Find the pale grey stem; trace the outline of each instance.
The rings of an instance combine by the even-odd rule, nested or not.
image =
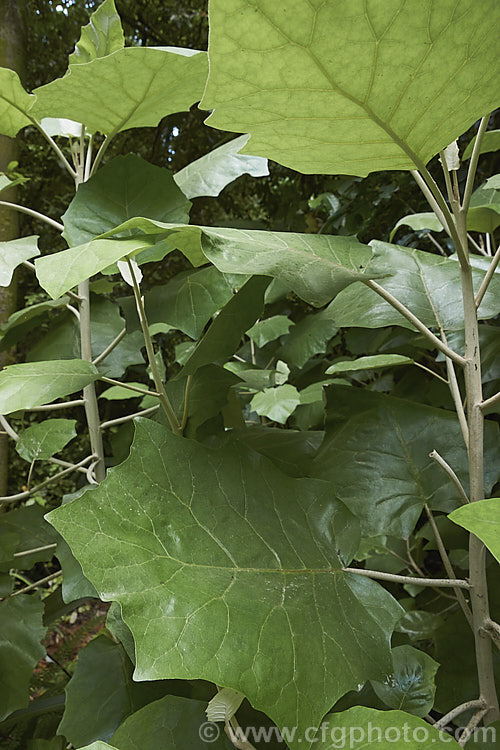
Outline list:
[[[469,441],[468,426],[463,404],[462,398],[454,366],[452,361],[448,356],[445,359],[448,377],[448,383],[450,391],[455,407],[465,445],[468,447]],[[441,333],[441,337],[444,343],[447,345],[447,341],[445,332],[442,328]]]
[[[237,750],[256,750],[255,748],[246,737],[235,715],[230,720],[225,722],[225,731],[234,746]]]
[[[449,384],[447,380],[431,369],[422,364],[418,362],[414,361],[413,364],[418,367],[439,379],[447,385]]]
[[[449,587],[471,588],[470,584],[467,580],[461,579],[445,579],[423,578],[412,576],[405,576],[378,571],[345,567],[342,571],[371,578],[377,580],[383,580],[396,583],[407,584],[413,584],[418,586],[445,587]]]
[[[17,595],[26,593],[44,584],[49,582],[59,576],[63,571],[59,570],[23,588],[16,591],[9,595],[9,598]]]
[[[98,483],[104,480],[106,474],[105,469],[104,452],[96,392],[94,382],[83,388],[83,395],[85,403],[85,409],[92,452],[97,459],[95,467],[95,477]],[[84,361],[92,362],[90,307],[90,300],[89,279],[79,283],[78,293],[81,298],[80,305],[80,328],[81,356]]]
[[[480,406],[483,413],[487,413],[495,407],[500,400],[500,391],[491,397],[481,402]]]
[[[433,236],[430,232],[425,233],[425,237],[431,241],[433,245],[437,248],[441,255],[447,257],[447,254],[444,249],[441,245]]]
[[[13,502],[27,498],[39,491],[49,484],[55,481],[77,469],[86,465],[95,456],[89,456],[77,464],[72,465],[60,472],[48,478],[42,483],[31,489],[15,495],[0,497],[0,502],[5,503]]]
[[[482,301],[489,285],[498,266],[500,262],[500,246],[499,246],[484,277],[477,294],[475,298],[475,302],[476,308],[480,308],[479,307]]]
[[[56,548],[57,544],[53,543],[54,544],[50,544],[19,552],[14,553],[12,557],[19,557],[26,556],[40,552]]]
[[[380,296],[405,317],[420,332],[429,340],[433,343],[434,346],[458,364],[464,366],[466,361],[462,356],[455,352],[446,345],[437,337],[407,308],[395,297],[376,282],[372,280],[367,280],[363,282]]]
[[[487,255],[486,251],[476,242],[470,233],[467,233],[467,237],[473,247],[481,254],[485,256]]]
[[[67,408],[71,408],[84,405],[85,401],[82,399],[77,399],[66,402],[61,402],[43,405],[26,409],[26,411],[39,412],[43,412],[61,409]]]
[[[96,365],[103,361],[114,349],[122,340],[126,334],[126,328],[124,328],[103,351],[100,355],[99,355],[93,360],[93,364]]]
[[[413,177],[424,194],[429,204],[438,218],[447,234],[451,236],[451,232],[446,219],[431,191],[422,176],[418,170],[412,170],[411,173]]]
[[[80,316],[79,311],[75,309],[72,305],[68,304],[65,305],[65,306],[68,311],[72,313],[79,323],[80,319]]]
[[[455,707],[437,721],[435,725],[434,725],[436,729],[443,729],[449,725],[456,718],[469,710],[478,709],[482,709],[486,707],[485,699],[476,699],[467,701]]]
[[[148,395],[158,397],[161,395],[159,393],[138,387],[128,383],[119,381],[104,376],[99,379],[109,384],[125,388],[132,391],[138,392],[139,394]]]
[[[493,244],[492,237],[491,233],[488,233],[485,235],[486,239],[486,252],[488,256],[492,256],[493,255],[492,248]]]
[[[485,716],[488,712],[488,708],[483,708],[476,712],[472,717],[463,731],[458,741],[459,747],[464,747],[473,735],[474,731],[481,721]]]
[[[477,166],[481,148],[482,140],[489,121],[490,113],[482,118],[477,132],[472,154],[470,160],[465,189],[462,201],[462,211],[466,214],[469,208]]]
[[[447,574],[451,579],[456,579],[456,575],[442,539],[438,528],[432,513],[427,504],[424,505],[428,519],[434,534],[440,555]],[[455,588],[454,590],[458,601],[470,627],[473,629],[473,622],[472,613],[468,604],[460,588]]]
[[[432,460],[445,472],[456,488],[462,503],[465,504],[471,503],[457,475],[445,460],[440,455],[435,449],[429,455]]]
[[[0,415],[0,423],[9,437],[16,441],[19,440],[19,436],[11,426],[7,419],[2,415]]]
[[[34,126],[41,132],[43,136],[48,142],[59,158],[70,175],[75,179],[77,175],[76,171],[72,168],[70,164],[57,144],[52,137],[45,132],[40,123],[33,118],[30,117]]]
[[[109,133],[111,134],[107,135],[101,144],[97,152],[94,163],[90,171],[90,177],[94,176],[94,175],[99,167],[103,157],[113,137],[114,133]]]
[[[160,408],[160,404],[143,410],[135,413],[111,420],[101,423],[101,430],[124,423],[134,419],[137,417],[146,416],[155,412]]]
[[[25,214],[42,221],[50,225],[55,228],[60,232],[64,231],[64,226],[60,223],[41,213],[37,211],[24,206],[6,201],[0,200],[0,205],[4,206]]]
[[[85,161],[84,177],[84,181],[87,181],[90,177],[90,173],[92,164],[92,160],[93,140],[94,136],[90,135]]]

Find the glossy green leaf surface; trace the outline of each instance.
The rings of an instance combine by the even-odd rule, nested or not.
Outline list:
[[[284,424],[300,403],[300,397],[296,388],[289,384],[285,384],[272,388],[267,388],[253,397],[250,403],[250,408],[258,414],[267,417],[271,420],[279,423]]]
[[[184,243],[200,244],[204,254],[222,273],[264,275],[276,278],[288,285],[304,300],[315,306],[322,306],[331,300],[340,290],[358,280],[386,275],[392,272],[389,268],[381,273],[377,272],[372,276],[366,274],[366,267],[372,255],[371,248],[358,242],[355,237],[306,234],[189,226],[179,227],[145,219],[134,219],[116,228],[113,234],[127,230],[140,230],[149,234],[157,233],[161,238],[170,235],[169,240],[186,254]]]
[[[332,386],[327,389],[329,422],[324,444],[316,459],[314,475],[330,481],[337,496],[360,518],[364,535],[371,536],[386,534],[405,539],[412,531],[426,502],[433,509],[446,510],[459,505],[460,501],[452,484],[444,473],[429,457],[431,450],[437,450],[459,476],[466,489],[468,485],[467,456],[458,422],[451,412],[361,389]],[[494,457],[498,435],[496,426],[488,424],[486,435],[486,484],[490,489],[497,480],[499,469]]]
[[[94,740],[108,740],[124,719],[148,702],[163,695],[167,686],[161,686],[156,683],[137,683],[132,680],[133,666],[121,644],[114,642],[107,634],[100,634],[80,651],[76,670],[65,688],[66,696],[65,710],[57,731],[64,735],[77,747]]]
[[[4,242],[0,242],[0,286],[9,286],[15,269],[25,261],[30,259],[40,254],[37,244],[38,236],[32,236]]]
[[[335,374],[345,372],[353,372],[361,370],[374,369],[382,369],[388,367],[410,364],[414,361],[412,359],[401,355],[390,354],[384,355],[376,355],[361,357],[354,360],[345,360],[336,362],[327,368],[326,374]]]
[[[449,518],[456,523],[474,534],[481,540],[500,563],[500,498],[488,498],[457,509],[450,514]]]
[[[47,419],[42,422],[34,424],[24,430],[16,444],[16,450],[19,455],[27,461],[31,461],[47,459],[62,450],[76,435],[75,425],[77,420],[65,419]]]
[[[290,479],[267,461],[237,446],[211,450],[198,443],[173,436],[171,432],[148,420],[138,420],[130,457],[118,468],[111,470],[99,488],[49,514],[49,518],[71,546],[84,571],[104,599],[120,601],[124,621],[132,631],[136,647],[136,679],[175,678],[202,678],[240,691],[279,724],[292,723],[302,728],[318,721],[338,697],[368,678],[380,679],[390,666],[388,646],[390,634],[402,610],[387,592],[372,581],[342,572],[336,549],[352,536],[353,517],[333,498],[330,484],[308,479]],[[284,688],[277,696],[274,686],[277,680]]]
[[[366,175],[373,170],[413,169],[424,164],[498,104],[495,82],[500,72],[500,63],[485,51],[495,40],[494,26],[500,21],[500,8],[494,0],[464,0],[435,3],[430,0],[388,0],[337,2],[297,0],[292,7],[269,0],[212,0],[210,7],[210,74],[201,107],[213,111],[207,122],[214,128],[252,134],[245,152],[265,156],[302,173]]]
[[[200,734],[200,729],[206,723],[205,704],[199,701],[171,695],[149,704],[128,718],[118,729],[110,740],[118,750],[159,750],[160,748],[180,750],[223,750],[229,750],[234,747],[227,738],[221,726],[211,725],[205,736],[206,742]]]
[[[49,403],[57,398],[68,395],[80,390],[90,383],[98,379],[99,374],[95,366],[86,361],[76,359],[9,365],[0,374],[0,413],[7,414],[23,409],[27,409]]]
[[[463,329],[463,306],[462,302],[459,264],[456,258],[448,258],[409,248],[373,241],[372,245],[374,252],[373,259],[367,263],[367,272],[373,271],[382,273],[384,269],[392,269],[392,275],[377,282],[394,296],[400,300],[425,324],[440,329]],[[351,326],[373,328],[395,325],[411,328],[411,324],[388,303],[383,300],[377,293],[363,285],[358,284],[341,292],[328,308],[337,326]],[[500,277],[494,276],[478,311],[478,316],[482,319],[491,318],[500,312]],[[477,291],[489,265],[488,259],[473,257],[473,272],[474,286]]]
[[[201,336],[206,325],[214,314],[226,305],[231,299],[233,295],[233,289],[227,278],[212,266],[191,271],[183,272],[177,275],[166,284],[158,286],[145,294],[145,306],[147,318],[150,324],[162,322],[182,331],[195,340]],[[136,318],[139,327],[138,316]]]
[[[432,725],[420,718],[399,710],[382,711],[362,706],[356,706],[345,711],[329,714],[323,723],[316,747],[320,750],[331,750],[336,747],[349,747],[348,743],[358,750],[366,750],[374,745],[380,750],[393,750],[396,746],[409,750],[423,750],[423,748],[435,748],[439,750],[459,750],[459,744],[448,734],[434,729]]]
[[[185,363],[182,371],[182,375],[191,375],[200,367],[228,358],[238,349],[243,333],[254,324],[257,318],[261,315],[264,305],[264,294],[270,282],[269,278],[259,276],[249,279],[224,307],[189,356]]]
[[[35,100],[34,96],[27,93],[23,87],[16,72],[8,68],[0,68],[0,133],[6,136],[15,137],[19,130],[32,123],[32,119],[27,115]]]
[[[29,701],[28,687],[34,666],[46,653],[40,642],[47,630],[42,624],[43,606],[37,595],[20,595],[0,601],[0,719],[4,719],[16,709],[25,708]]]
[[[133,255],[152,243],[145,237],[138,236],[132,239],[96,240],[49,255],[44,256],[36,261],[36,272],[39,283],[54,300],[69,290],[78,285],[82,281],[103,270],[120,259]]]
[[[117,50],[111,54],[85,63],[73,64],[65,76],[35,90],[37,99],[33,109],[33,115],[40,119],[48,116],[65,118],[84,123],[91,133],[100,132],[109,136],[132,127],[156,126],[161,118],[171,113],[188,110],[202,95],[207,69],[207,58],[204,52],[174,48],[132,47]]]
[[[217,197],[225,187],[243,174],[248,174],[254,177],[268,176],[269,172],[266,159],[258,156],[253,156],[239,153],[240,149],[244,147],[248,141],[249,135],[243,135],[226,143],[188,165],[175,174],[174,179],[176,183],[185,195],[189,198],[201,196],[210,196]]]
[[[294,325],[293,321],[283,315],[276,315],[269,318],[259,321],[247,331],[247,335],[253,340],[258,347],[262,347],[271,341],[273,341],[282,336],[287,334]]]
[[[143,216],[165,222],[188,222],[190,203],[176,185],[169,170],[154,166],[135,154],[129,154],[125,156],[118,156],[111,160],[88,181],[80,185],[76,194],[62,218],[65,228],[63,234],[70,247],[83,244],[136,216]]]
[[[372,687],[379,698],[390,708],[401,710],[420,717],[426,716],[433,707],[435,688],[434,680],[439,664],[424,652],[416,649],[411,646],[404,645],[393,648],[392,652],[393,664],[393,669],[383,682],[371,681]]]
[[[80,38],[75,47],[74,51],[69,57],[69,64],[87,63],[94,59],[108,55],[124,47],[124,37],[120,18],[116,11],[114,0],[105,0],[91,16],[89,24],[82,28]]]

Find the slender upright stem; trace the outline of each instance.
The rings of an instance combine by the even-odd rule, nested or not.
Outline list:
[[[182,434],[181,429],[174,410],[165,390],[158,368],[155,356],[152,340],[150,335],[143,302],[132,263],[127,259],[128,266],[132,280],[137,309],[145,341],[147,355],[156,390],[159,395],[160,402],[166,415],[173,432],[178,435]]]
[[[83,394],[87,421],[92,452],[97,458],[94,470],[96,480],[99,484],[106,476],[104,457],[104,452],[96,392],[94,382],[83,389]],[[81,299],[80,304],[80,328],[81,358],[92,363],[90,308],[90,300],[89,279],[79,283],[78,292]]]
[[[55,152],[65,168],[74,179],[76,179],[77,175],[76,171],[72,168],[62,151],[52,137],[46,133],[40,123],[33,118],[29,118],[32,120],[34,126],[38,129],[54,151]]]
[[[469,439],[468,430],[468,426],[461,394],[453,362],[449,357],[445,357],[445,361],[448,377],[448,384],[455,408],[465,444],[468,448]],[[445,331],[441,329],[441,338],[444,344],[448,344]]]
[[[467,213],[470,203],[479,156],[480,156],[482,140],[487,127],[490,115],[488,114],[481,119],[469,164],[466,184],[462,201],[462,212]]]

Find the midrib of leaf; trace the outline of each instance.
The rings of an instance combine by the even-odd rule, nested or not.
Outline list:
[[[309,46],[303,45],[291,39],[276,25],[262,9],[261,7],[255,8],[276,31],[291,45],[303,49],[309,56],[329,84],[332,89],[362,109],[374,123],[384,131],[389,137],[422,172],[425,168],[425,164],[401,137],[397,135],[393,129],[376,115],[366,102],[359,99],[346,91],[339,85],[335,81]],[[416,70],[401,93],[391,113],[389,121],[393,118],[401,102],[405,92],[432,49],[434,42],[430,41],[429,47]],[[411,132],[424,114],[449,83],[451,79],[449,79],[426,107],[413,122],[405,137]],[[378,47],[378,43],[382,37],[377,38],[366,9],[366,0],[365,1],[365,14],[369,25],[376,40],[376,51]],[[366,97],[368,98],[375,73],[375,67],[372,63],[372,76]],[[405,0],[403,0],[401,5],[391,20],[391,25],[402,10]],[[314,31],[317,15],[325,3],[315,10],[314,20],[312,26]],[[369,161],[368,156],[358,159],[351,159],[351,161]],[[450,20],[441,33],[451,24]],[[429,16],[432,12],[432,6],[429,6]],[[384,157],[371,157],[379,160]],[[459,0],[453,12],[452,17],[456,10]],[[390,27],[389,25],[384,32],[383,36]],[[377,141],[377,143],[386,143],[386,141]],[[356,141],[355,143],[372,143]],[[466,60],[459,69],[465,65]],[[341,145],[347,145],[345,141]],[[459,72],[455,71],[454,76]]]

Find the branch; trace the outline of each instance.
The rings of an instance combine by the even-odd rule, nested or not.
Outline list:
[[[500,391],[493,396],[487,399],[482,401],[480,405],[481,410],[485,413],[488,413],[500,400]]]
[[[484,277],[477,294],[475,299],[476,309],[478,309],[496,270],[500,262],[500,246],[499,246]]]
[[[472,717],[465,728],[464,728],[458,741],[459,747],[465,747],[466,744],[473,735],[475,729],[483,718],[488,712],[489,708],[483,708],[476,712]]]
[[[457,578],[443,542],[438,528],[432,513],[427,504],[424,505],[428,519],[434,534],[440,555],[446,572],[450,579],[455,579]],[[461,590],[457,586],[454,590],[459,603],[471,629],[474,630],[473,616],[468,604]]]
[[[461,209],[462,213],[466,215],[469,208],[478,161],[483,137],[490,118],[490,113],[482,118],[477,132],[472,154],[470,160],[466,183],[463,196]]]
[[[70,175],[75,179],[77,176],[77,172],[73,169],[60,148],[50,135],[48,135],[42,127],[40,123],[33,118],[30,118],[33,124],[42,134],[59,158]]]
[[[455,486],[463,504],[469,504],[470,500],[465,491],[457,475],[445,460],[440,455],[435,449],[429,455],[432,460],[436,462],[447,475]]]
[[[377,571],[345,567],[343,571],[371,578],[377,580],[383,580],[397,583],[406,584],[410,583],[418,586],[445,587],[449,587],[471,588],[470,584],[467,580],[459,579],[441,579],[421,578],[413,576],[404,576]]]
[[[160,405],[157,405],[149,408],[135,413],[101,423],[101,429],[104,429],[130,421],[137,417],[146,416],[155,412],[159,409]]]
[[[77,464],[72,465],[60,472],[50,477],[40,484],[30,490],[10,496],[0,497],[0,502],[5,503],[13,502],[27,498],[31,496],[52,482],[60,478],[85,465],[96,457],[92,455],[87,457]]]
[[[441,730],[450,725],[449,723],[462,714],[469,710],[478,708],[483,709],[487,706],[483,698],[479,699],[467,701],[452,709],[435,723],[435,728]]]
[[[23,588],[19,589],[8,596],[11,597],[16,596],[20,594],[26,593],[54,579],[60,575],[62,571],[60,570],[47,576]]]
[[[71,400],[73,401],[55,403],[29,408],[24,411],[41,412],[50,411],[59,409],[68,408],[84,405],[85,401],[82,399]]]
[[[60,232],[64,232],[64,225],[37,211],[24,206],[6,201],[0,200],[0,205],[16,210],[21,213],[23,213],[40,220],[50,225],[55,228]]]
[[[119,344],[126,334],[126,328],[123,328],[120,332],[106,348],[93,360],[92,364],[96,365],[103,361],[111,352],[115,347]]]
[[[154,391],[150,391],[145,388],[144,389],[130,384],[125,382],[118,381],[104,376],[99,379],[112,385],[122,387],[139,393],[143,395],[148,395],[158,397],[160,397],[160,394]]]
[[[469,444],[469,430],[467,420],[465,413],[460,390],[454,366],[452,360],[446,356],[445,361],[448,377],[448,384],[457,414],[458,419],[466,447],[468,448]],[[446,335],[443,328],[441,331],[441,338],[443,343],[447,345]]]
[[[390,293],[373,280],[367,280],[363,282],[405,317],[414,327],[431,341],[433,345],[458,364],[464,366],[466,362],[465,358],[452,350],[430,331],[415,315]]]
[[[20,557],[44,551],[51,549],[55,549],[58,545],[55,543],[46,545],[35,548],[14,553],[12,557]]]

